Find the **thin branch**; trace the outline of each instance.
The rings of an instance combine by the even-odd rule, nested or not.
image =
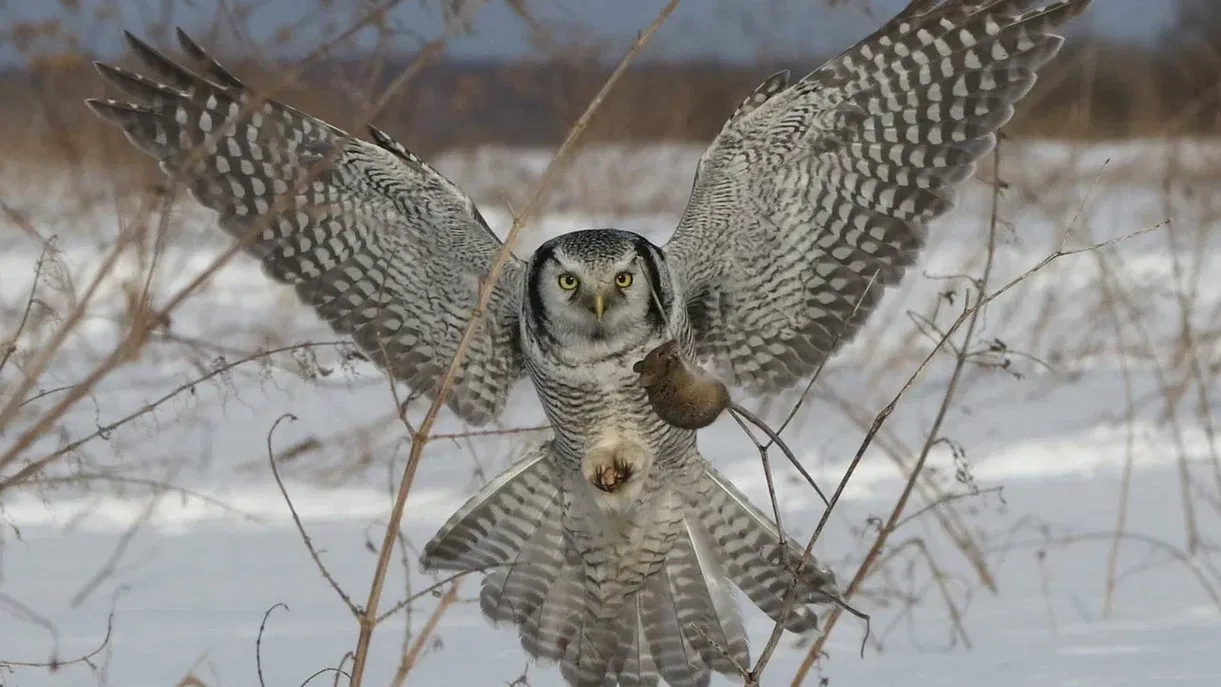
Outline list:
[[[308,677],[301,683],[300,687],[307,687],[314,679],[332,672],[335,676],[335,680],[334,684],[338,685],[338,679],[340,676],[348,678],[350,685],[351,675],[339,668],[328,667],[320,669]]]
[[[10,595],[0,591],[0,606],[8,607],[11,617],[15,617],[27,623],[40,627],[49,634],[52,642],[52,655],[57,654],[60,640],[59,633],[54,624],[47,618]],[[0,666],[4,666],[4,662],[0,660]]]
[[[833,511],[839,495],[855,467],[851,467],[840,483],[835,496],[829,500],[806,471],[779,436],[793,419],[816,383],[831,356],[830,352],[836,350],[846,332],[842,330],[836,332],[828,353],[820,360],[804,390],[792,407],[778,430],[774,431],[761,420],[755,424],[769,434],[770,442],[760,448],[770,497],[776,514],[779,541],[781,546],[780,564],[787,570],[789,564],[787,539],[780,522],[776,496],[771,480],[770,467],[766,458],[768,448],[776,443],[824,501],[827,506],[814,536],[815,540]],[[812,539],[795,567],[785,593],[784,606],[775,622],[758,660],[745,677],[746,685],[758,685],[761,676],[779,644],[785,624],[797,601],[796,592],[801,572],[811,557],[814,540]],[[853,305],[849,320],[855,317],[874,287],[879,273],[875,271],[871,276],[860,296]],[[843,606],[855,615],[869,621],[867,616],[851,608],[844,601]],[[743,408],[736,406],[734,410],[744,412]],[[754,417],[748,414],[743,417]]]
[[[1193,561],[1193,556],[1187,551],[1155,536],[1125,530],[1118,535],[1121,539],[1139,542],[1164,552],[1187,569],[1200,585],[1201,590],[1216,609],[1221,613],[1221,591]],[[1064,546],[1084,542],[1110,543],[1117,536],[1116,531],[1092,531],[1066,535],[1049,539],[1023,540],[1007,542],[1006,549],[1045,547],[1051,545]]]
[[[278,347],[261,351],[212,367],[207,373],[183,383],[154,400],[118,419],[97,427],[95,431],[63,446],[50,453],[32,461],[11,476],[0,481],[0,496],[9,488],[17,487],[29,481],[51,463],[63,456],[71,453],[93,440],[106,436],[121,426],[125,425],[138,418],[153,412],[166,403],[184,393],[191,392],[198,385],[246,364],[281,353],[316,347],[344,345],[343,341],[309,342]]]
[[[142,526],[151,519],[160,503],[169,490],[161,490],[153,495],[146,504],[140,515],[126,528],[103,565],[70,600],[70,606],[76,608],[106,579],[113,574]],[[182,467],[176,466],[173,471],[177,472]]]
[[[267,435],[266,442],[268,459],[274,479],[281,494],[290,511],[294,523],[316,566],[322,575],[345,604],[353,615],[360,616],[361,611],[333,577],[322,561],[320,555],[306,531],[279,473],[272,447],[272,436],[280,423],[286,419],[293,421],[297,420],[296,416],[286,412],[274,422]]]
[[[976,307],[965,309],[966,331],[949,380],[931,428],[927,432],[924,445],[886,524],[879,533],[854,577],[845,591],[845,597],[850,597],[855,593],[880,554],[887,540],[898,524],[932,447],[940,435],[940,428],[950,407],[967,358],[964,354],[973,338],[982,312],[983,295],[988,286],[995,258],[1001,184],[1000,177],[1000,147],[994,153],[994,178],[988,244],[982,275],[977,285],[980,294]],[[794,678],[795,685],[802,681],[809,666],[821,652],[826,639],[839,617],[838,609],[833,609],[822,633],[812,645]],[[945,344],[956,327],[952,327],[934,349],[934,353]],[[886,409],[892,409],[913,380],[914,376]],[[963,321],[961,315],[954,325]],[[876,421],[874,427],[881,427]]]
[[[85,653],[68,660],[63,660],[53,657],[49,661],[41,662],[29,662],[0,659],[0,668],[10,669],[19,667],[30,668],[44,668],[54,671],[70,666],[81,664],[94,668],[93,659],[104,651],[109,645],[112,637],[114,621],[114,608],[108,613],[106,632],[97,646]]]
[[[745,416],[734,412],[733,402],[728,410],[731,416],[758,449],[770,503],[776,524],[779,552],[779,563],[782,570],[789,570],[789,543],[784,528],[781,515],[767,448],[756,439],[744,421]],[[771,647],[770,643],[763,653],[764,658],[769,656]],[[760,421],[758,425],[767,426]]]
[[[508,436],[526,433],[534,433],[544,431],[551,429],[551,425],[544,425],[486,430],[471,430],[453,433],[442,433],[434,434],[429,437],[429,441],[442,440],[454,440],[474,437],[497,436]]]
[[[771,444],[761,446],[761,450],[766,450],[769,445],[774,444],[779,448],[789,461],[799,472],[809,485],[813,488],[823,501],[825,505],[830,506],[830,502],[825,494],[794,454],[789,446],[782,440],[777,431],[772,429],[769,425],[756,415],[747,409],[736,403],[731,403],[729,410],[755,426],[768,435]]]
[[[289,610],[288,606],[282,602],[278,602],[267,609],[262,618],[256,638],[256,650],[255,655],[257,676],[260,687],[266,687],[262,665],[261,646],[267,622],[272,612],[281,607],[286,611]]]
[[[23,333],[27,324],[35,302],[40,279],[45,261],[51,248],[50,242],[44,244],[35,265],[31,287],[26,299],[22,314],[17,326],[0,359],[0,374],[4,370],[11,357],[18,347],[18,341]]]
[[[454,573],[442,579],[418,592],[412,594],[381,614],[376,621],[379,624],[416,601],[426,596],[433,595],[436,591],[449,584],[458,580],[463,577],[477,571],[469,571],[465,570],[460,572]]]
[[[923,515],[940,506],[964,499],[982,496],[993,493],[1000,495],[1003,503],[1003,486],[996,486],[969,492],[947,494],[929,503],[917,510],[903,517],[896,525],[896,529],[900,529],[907,524],[918,519]]]
[[[283,194],[276,197],[272,208],[252,222],[241,239],[233,243],[168,299],[165,305],[150,316],[146,322],[166,321],[169,315],[237,254],[272,221],[290,208],[298,193],[323,174],[353,134],[340,138],[332,148]],[[31,427],[27,428],[0,457],[0,470],[15,460],[20,454],[48,431],[73,405],[90,392],[97,383],[117,367],[137,354],[147,339],[149,328],[133,326],[107,356],[77,385]],[[87,290],[85,298],[46,344],[37,360],[29,366],[31,371],[14,392],[15,399],[24,397],[68,335],[84,316],[85,308],[103,277],[111,272],[119,257],[133,239],[132,232],[124,232],[104,260],[94,281]],[[440,53],[441,43],[439,39],[425,46],[416,57],[391,83],[375,105],[363,114],[360,126],[365,126],[384,109],[390,98],[419,72],[425,62]],[[209,142],[233,132],[245,116],[264,104],[268,98],[252,95],[244,103],[238,115],[230,118],[207,141],[187,152],[180,168],[188,168],[207,154]],[[330,41],[312,55],[324,54],[335,42],[355,33],[367,23],[401,0],[393,0],[367,13],[334,41]],[[16,401],[11,399],[0,410],[0,427],[6,426],[16,411]],[[280,88],[292,82],[294,76],[289,72],[281,81]],[[169,208],[163,208],[162,223],[168,221]]]
[[[407,677],[418,661],[426,641],[432,637],[441,618],[457,599],[457,594],[461,584],[461,579],[456,579],[441,598],[418,635],[402,659],[394,677],[391,682],[392,687],[402,687]]]

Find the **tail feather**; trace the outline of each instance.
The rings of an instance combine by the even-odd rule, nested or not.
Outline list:
[[[706,687],[714,671],[731,675],[751,663],[747,636],[732,595],[731,581],[774,620],[783,612],[792,575],[780,567],[779,535],[774,525],[723,477],[707,465],[694,481],[688,500],[672,502],[683,511],[682,526],[665,539],[664,558],[659,568],[621,598],[607,599],[606,570],[592,571],[564,529],[583,522],[571,512],[560,462],[549,460],[550,443],[535,446],[460,509],[425,548],[423,563],[427,570],[488,570],[480,595],[482,611],[494,623],[510,621],[517,627],[523,649],[534,659],[557,663],[567,683],[580,687],[656,687],[662,680],[675,687]],[[810,560],[794,588],[795,602],[784,627],[800,633],[816,627],[818,618],[810,606],[840,599],[832,573]],[[794,565],[802,552],[789,545],[789,563]],[[664,491],[649,498],[672,498]]]
[[[625,611],[619,633],[620,645],[623,651],[623,660],[618,672],[618,684],[622,687],[658,687],[661,677],[657,662],[645,638],[642,609],[643,603],[641,595],[637,594],[625,606]]]
[[[562,496],[552,478],[554,469],[547,463],[550,444],[529,444],[507,470],[488,483],[447,521],[424,549],[421,562],[426,570],[468,571],[484,570],[504,565],[522,556],[526,544],[541,530],[550,532],[559,529],[559,518]]]
[[[674,687],[686,687],[690,685],[707,685],[710,675],[710,667],[705,655],[695,644],[696,631],[682,622],[679,597],[675,593],[671,567],[667,565],[649,579],[644,587],[638,594],[642,595],[642,616],[644,633],[652,654],[656,656],[661,677]]]
[[[566,642],[566,650],[560,662],[561,673],[569,684],[575,687],[615,687],[616,683],[621,684],[618,667],[625,664],[623,646],[619,641],[616,622],[591,617],[586,613],[581,618],[570,640]]]
[[[676,548],[674,562],[682,579],[685,573],[684,597],[699,605],[694,620],[707,636],[697,633],[698,639],[696,646],[705,651],[713,670],[725,673],[735,673],[739,666],[747,666],[751,661],[747,635],[723,567],[709,544],[708,535],[689,518],[687,522],[688,540],[683,542]]]
[[[533,535],[528,537],[515,557],[500,568],[490,573],[483,585],[480,596],[482,611],[494,622],[511,621],[519,625],[541,606],[564,563],[565,548],[561,523],[558,517],[546,517],[539,520]],[[542,512],[558,516],[558,497],[553,497],[551,504]]]
[[[579,556],[571,546],[565,546],[559,550],[564,554],[564,562],[539,605],[531,611],[519,625],[520,640],[523,647],[529,655],[537,659],[558,662],[570,653],[570,645],[580,630],[585,605],[584,570]]]
[[[783,569],[778,529],[732,483],[710,466],[706,466],[693,505],[697,510],[700,524],[710,537],[711,547],[731,580],[761,610],[774,620],[779,620],[787,605],[792,606],[784,624],[787,630],[797,633],[804,633],[817,627],[818,617],[808,605],[834,603],[840,598],[834,574],[811,557],[806,563],[792,593],[792,602],[788,602],[788,590],[793,578],[791,572],[805,552],[789,542],[788,549],[789,570]]]

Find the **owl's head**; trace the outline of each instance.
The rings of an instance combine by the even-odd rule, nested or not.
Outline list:
[[[526,288],[527,317],[536,334],[562,346],[594,341],[613,347],[630,345],[666,328],[665,311],[672,299],[669,278],[661,251],[644,237],[631,232],[608,229],[574,231],[551,239],[538,248],[530,260]]]

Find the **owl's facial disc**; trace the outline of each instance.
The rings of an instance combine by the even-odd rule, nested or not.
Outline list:
[[[665,323],[657,309],[650,284],[660,281],[651,244],[638,235],[612,230],[586,230],[557,237],[540,248],[532,262],[528,293],[532,320],[536,330],[561,346],[578,347],[595,342],[612,349],[637,345]]]

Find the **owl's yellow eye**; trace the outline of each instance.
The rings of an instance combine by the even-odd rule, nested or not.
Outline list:
[[[633,280],[632,274],[628,272],[621,272],[616,275],[615,282],[619,288],[627,288],[632,284]]]
[[[570,291],[576,289],[579,284],[577,277],[570,273],[564,273],[558,276],[558,284],[562,289]]]

